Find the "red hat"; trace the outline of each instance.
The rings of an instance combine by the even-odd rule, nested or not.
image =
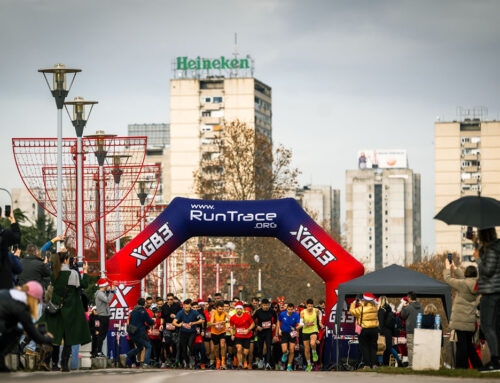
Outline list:
[[[373,294],[369,293],[364,293],[363,296],[363,300],[368,301],[374,301],[376,302],[377,300],[375,296]]]
[[[251,308],[249,307],[245,307],[245,311],[247,312],[251,312]]]
[[[102,278],[101,278],[97,281],[97,285],[100,289],[101,287],[105,287],[109,286],[109,284],[107,280]]]
[[[202,300],[204,299],[198,299],[197,302],[199,304],[204,304],[206,303]]]
[[[243,304],[239,303],[238,302],[235,306],[235,309],[242,308],[240,309],[244,309],[244,308]]]

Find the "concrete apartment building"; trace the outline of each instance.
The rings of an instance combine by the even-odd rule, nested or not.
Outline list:
[[[385,267],[394,263],[402,266],[411,264],[421,259],[421,224],[420,201],[420,175],[415,173],[409,168],[394,168],[366,167],[359,169],[346,171],[346,242],[354,257],[364,264],[367,270],[372,271]]]
[[[326,229],[339,235],[341,234],[340,217],[340,190],[334,189],[328,185],[306,185],[296,191],[296,198],[304,209],[314,215],[315,220]]]
[[[238,119],[249,127],[271,139],[272,135],[272,101],[271,88],[253,77],[253,68],[249,68],[247,59],[216,59],[212,60],[196,58],[191,60],[179,57],[174,62],[174,78],[170,82],[170,170],[165,196],[167,201],[177,196],[196,198],[193,173],[198,170],[204,160],[209,160],[219,155],[216,144],[219,139],[225,121],[229,122]],[[225,70],[218,68],[221,62],[227,64],[229,69]]]
[[[450,202],[463,196],[470,195],[476,195],[480,192],[482,196],[486,196],[500,199],[500,121],[483,121],[478,118],[466,118],[461,121],[436,122],[434,128],[435,156],[435,214]],[[440,221],[435,220],[436,253],[449,252],[455,252],[461,255],[464,261],[469,261],[473,253],[472,243],[465,238],[466,227],[447,225]]]
[[[160,180],[157,192],[155,198],[155,204],[163,204],[167,203],[165,192],[168,188],[169,160],[170,138],[170,124],[166,123],[155,123],[151,124],[128,124],[128,136],[144,137],[145,135],[148,139],[147,144],[146,157],[144,163],[149,164],[160,165],[161,169]]]

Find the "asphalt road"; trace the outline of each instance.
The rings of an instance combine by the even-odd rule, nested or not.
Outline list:
[[[251,371],[177,370],[149,370],[125,369],[108,369],[104,370],[81,371],[68,373],[52,372],[38,372],[30,373],[24,372],[5,374],[0,374],[0,382],[4,383],[13,382],[42,382],[47,381],[81,383],[117,382],[122,383],[198,383],[244,383],[248,382],[269,383],[316,383],[358,383],[366,380],[372,383],[393,383],[448,382],[457,381],[457,378],[411,375],[394,375],[371,373],[349,372],[313,372],[309,373],[301,372],[267,371]],[[478,379],[460,378],[460,383],[478,382]],[[481,382],[498,381],[494,379],[480,379]]]

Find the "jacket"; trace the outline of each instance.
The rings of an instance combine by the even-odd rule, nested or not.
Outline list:
[[[500,239],[497,239],[494,243],[489,246],[486,251],[480,250],[480,256],[477,262],[479,275],[478,284],[478,293],[485,294],[500,293]]]
[[[387,333],[393,334],[394,330],[394,315],[391,307],[388,303],[378,309],[378,314],[379,328],[382,332]],[[392,315],[393,319],[392,322],[392,326],[390,327],[387,326],[388,318],[389,315]]]
[[[51,282],[54,287],[51,301],[56,305],[62,304],[61,310],[55,314],[49,314],[45,311],[39,321],[39,323],[46,323],[49,331],[54,335],[54,344],[59,346],[64,338],[66,345],[72,345],[85,344],[91,341],[89,326],[83,307],[81,295],[79,289],[74,286],[67,285],[71,272],[76,272],[73,270],[62,270],[56,280],[52,275]],[[88,274],[83,274],[80,283],[80,287],[84,289],[88,286]]]
[[[129,325],[133,325],[133,326],[137,327],[137,331],[133,335],[133,337],[138,337],[146,334],[147,329],[146,326],[150,326],[154,324],[155,321],[151,318],[144,307],[137,305],[130,314],[129,319]]]
[[[402,308],[401,314],[401,318],[406,321],[406,332],[413,335],[416,325],[416,320],[418,312],[423,314],[422,308],[419,302],[415,301],[410,303]]]
[[[13,223],[9,229],[5,229],[0,226],[0,289],[10,289],[13,285],[13,269],[9,255],[9,247],[17,243],[20,243],[21,237],[21,233],[19,227],[17,223]]]
[[[22,271],[19,277],[19,284],[22,285],[30,281],[36,281],[43,285],[43,286],[47,286],[47,278],[49,278],[51,274],[50,265],[42,262],[44,261],[35,255],[31,254],[27,254],[22,260],[21,258]]]
[[[19,322],[23,328],[36,343],[43,344],[48,344],[52,343],[52,338],[41,334],[35,326],[29,311],[28,305],[20,300],[14,299],[10,292],[14,290],[3,289],[5,290],[0,290],[0,333],[6,333],[10,330],[16,329]],[[18,295],[25,294],[19,291],[15,291]]]
[[[95,300],[97,312],[97,315],[102,316],[110,316],[111,312],[109,306],[109,302],[110,304],[113,299],[113,293],[100,290],[97,290],[95,294]]]
[[[375,328],[379,326],[378,315],[378,309],[376,305],[370,304],[366,302],[362,303],[362,305],[356,307],[356,301],[352,301],[350,308],[350,312],[354,317],[358,319],[359,325],[363,328]]]
[[[454,272],[456,278],[452,278],[450,270],[445,269],[443,272],[444,281],[453,288],[458,290],[453,303],[449,327],[451,329],[463,331],[475,331],[477,303],[478,292],[476,288],[477,280],[476,278],[465,278],[462,269],[455,269]]]

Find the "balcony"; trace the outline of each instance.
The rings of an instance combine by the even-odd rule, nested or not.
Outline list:
[[[201,110],[204,111],[220,110],[220,109],[224,108],[224,103],[222,102],[220,103],[206,103],[201,106]]]
[[[462,160],[475,161],[476,161],[480,159],[480,154],[464,154],[462,158],[464,159]]]
[[[466,166],[462,168],[462,172],[469,173],[479,172],[480,170],[479,166]]]
[[[462,180],[462,183],[468,185],[475,185],[479,183],[479,180],[476,178],[468,178],[470,179],[466,179]]]
[[[219,117],[201,117],[201,123],[209,125],[221,125],[221,118]]]
[[[463,144],[462,147],[466,149],[477,149],[479,145],[478,143],[467,142]]]

